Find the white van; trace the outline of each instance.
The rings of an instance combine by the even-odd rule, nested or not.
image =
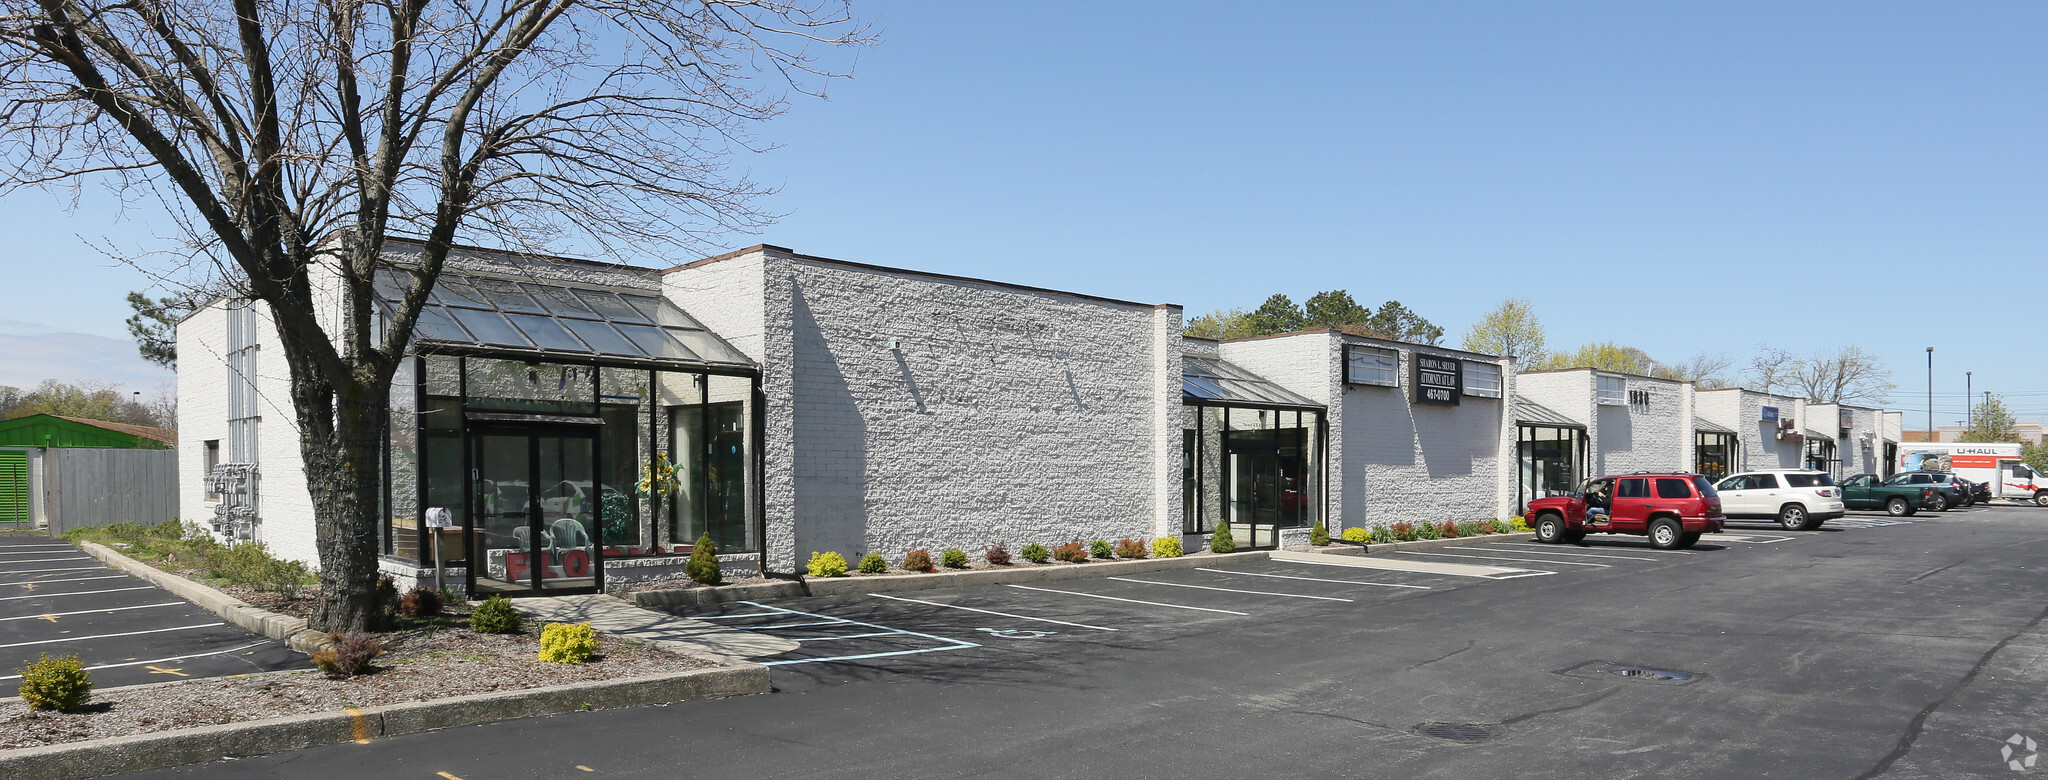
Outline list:
[[[2048,479],[2021,461],[2022,445],[2017,443],[1935,443],[1914,442],[1899,444],[1897,468],[1901,471],[1922,470],[1952,472],[1965,479],[1990,485],[1992,496],[2048,506]]]

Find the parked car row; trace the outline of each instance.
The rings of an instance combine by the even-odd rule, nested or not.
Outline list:
[[[1525,514],[1540,543],[1576,542],[1591,533],[1643,535],[1659,549],[1680,549],[1694,545],[1704,533],[1719,533],[1729,519],[1770,519],[1788,530],[1814,530],[1830,519],[1843,517],[1849,509],[1882,510],[1893,516],[1911,516],[1922,510],[1940,512],[1986,500],[1989,486],[1967,480],[1949,472],[1911,471],[1880,479],[1876,474],[1859,474],[1838,485],[1827,472],[1805,469],[1775,469],[1736,473],[1714,484],[1699,474],[1672,472],[1644,472],[1591,479],[1580,490],[1530,501]]]

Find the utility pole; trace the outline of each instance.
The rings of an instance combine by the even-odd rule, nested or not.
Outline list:
[[[1974,430],[1974,396],[1972,378],[1973,372],[1966,371],[1966,412],[1965,431]]]
[[[1933,381],[1932,376],[1934,347],[1926,346],[1928,368],[1927,407],[1927,424],[1928,442],[1938,441],[1933,420]]]

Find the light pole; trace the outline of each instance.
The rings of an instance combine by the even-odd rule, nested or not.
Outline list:
[[[1927,429],[1929,443],[1938,441],[1933,420],[1933,407],[1932,392],[1933,384],[1932,375],[1934,347],[1926,346],[1928,368],[1927,407]]]
[[[1974,429],[1974,400],[1972,372],[1966,370],[1966,415],[1965,428],[1966,432]]]

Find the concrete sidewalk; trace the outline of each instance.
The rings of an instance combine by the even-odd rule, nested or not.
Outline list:
[[[757,658],[782,654],[796,649],[801,645],[794,641],[643,609],[616,597],[599,594],[514,599],[513,606],[538,622],[588,623],[599,632],[659,645],[673,645],[672,650],[694,654],[707,654],[739,659]]]

